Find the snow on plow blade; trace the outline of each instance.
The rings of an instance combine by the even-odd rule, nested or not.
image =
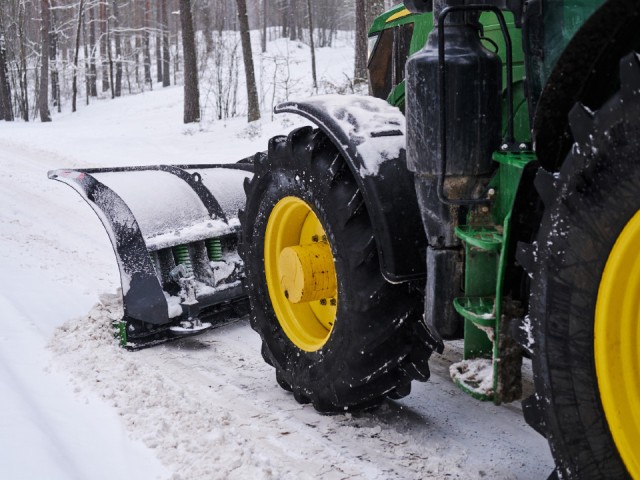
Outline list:
[[[243,266],[237,252],[239,221],[237,215],[246,202],[242,183],[252,176],[253,167],[249,162],[220,165],[171,165],[49,171],[49,178],[65,183],[78,192],[98,215],[110,238],[119,267],[123,296],[124,316],[119,327],[122,345],[137,347],[166,340],[170,337],[197,333],[232,316],[240,316],[246,311],[247,303],[242,284]]]

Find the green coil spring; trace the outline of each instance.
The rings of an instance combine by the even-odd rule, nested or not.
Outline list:
[[[193,268],[190,255],[188,245],[179,245],[172,248],[175,256],[176,264],[178,265],[183,264],[186,270],[187,276],[193,276]]]
[[[222,252],[222,244],[220,239],[216,238],[206,239],[206,246],[209,258],[212,261],[223,261]]]
[[[126,321],[121,320],[113,322],[113,325],[115,329],[115,335],[119,340],[119,345],[122,347],[126,347],[128,342],[126,325]]]

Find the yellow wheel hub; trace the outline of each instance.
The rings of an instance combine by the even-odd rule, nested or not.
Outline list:
[[[337,308],[337,282],[334,261],[324,228],[316,215],[306,202],[296,197],[289,196],[282,199],[275,205],[268,219],[265,235],[264,248],[265,274],[270,299],[277,318],[286,335],[299,348],[306,351],[317,351],[325,345],[330,335],[335,321]]]
[[[607,261],[599,288],[595,312],[594,343],[596,370],[600,395],[609,428],[621,457],[632,478],[640,478],[640,210],[627,224],[616,241]]]

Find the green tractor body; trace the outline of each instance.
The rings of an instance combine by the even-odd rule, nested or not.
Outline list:
[[[587,190],[600,182],[593,172],[617,170],[621,163],[627,164],[627,136],[638,128],[637,106],[622,105],[639,88],[637,51],[640,37],[631,25],[638,16],[638,2],[568,1],[542,1],[519,4],[474,5],[435,0],[431,2],[409,1],[378,17],[370,30],[370,85],[372,93],[403,109],[407,115],[407,163],[414,176],[428,243],[425,312],[431,332],[437,340],[460,336],[455,311],[463,321],[464,358],[451,367],[451,377],[460,388],[480,400],[511,401],[520,397],[520,372],[523,351],[533,358],[537,393],[523,402],[526,420],[549,439],[561,478],[616,478],[640,476],[639,457],[631,445],[640,440],[637,425],[639,404],[637,314],[630,314],[627,325],[635,325],[626,355],[613,353],[623,341],[611,309],[601,308],[608,288],[603,272],[616,257],[607,257],[626,220],[629,231],[640,202],[629,205],[614,232],[598,232],[600,258],[591,247],[579,247],[563,241],[561,250],[554,246],[559,237],[577,236],[590,225],[563,229],[582,213],[568,212],[566,206],[576,195],[594,201]],[[477,119],[496,115],[490,104],[500,103],[500,141],[492,147],[471,139],[496,133],[489,122],[478,125]],[[491,59],[484,60],[479,45],[497,55],[502,66],[502,82],[490,81]],[[580,416],[588,413],[603,422],[598,441]],[[494,161],[491,175],[473,159],[478,147]],[[598,265],[576,274],[573,256]],[[573,407],[563,409],[553,403],[572,394]],[[638,296],[636,285],[624,281],[626,296]],[[623,378],[606,363],[612,360],[628,373]],[[602,449],[588,462],[577,457],[594,449]],[[624,141],[610,137],[615,127],[625,131]],[[565,285],[564,298],[549,285]],[[505,10],[502,30],[497,19],[498,9]],[[473,183],[476,190],[460,188],[460,182]],[[606,144],[605,155],[598,150],[598,139]],[[591,340],[573,340],[572,335],[587,335]],[[624,425],[623,410],[635,426]],[[575,439],[581,434],[587,439],[576,447]],[[472,55],[479,65],[466,68]],[[568,275],[569,270],[576,285],[566,285]],[[477,107],[489,95],[490,105]],[[561,378],[566,374],[590,380]],[[434,32],[434,23],[441,23],[440,32]],[[399,61],[408,63],[404,70],[397,66]],[[480,194],[475,181],[485,185]],[[585,178],[576,185],[575,175]],[[495,82],[490,88],[480,83]],[[446,240],[449,231],[456,237]],[[594,234],[584,236],[589,243]]]
[[[496,163],[496,174],[489,184],[494,208],[484,207],[482,216],[475,213],[455,227],[455,234],[464,247],[464,256],[455,251],[453,256],[465,259],[459,270],[464,272],[463,287],[458,297],[445,298],[440,293],[437,310],[443,309],[442,303],[449,303],[449,324],[444,326],[432,325],[436,331],[445,330],[451,339],[462,330],[465,339],[464,360],[492,358],[492,362],[486,362],[486,368],[493,369],[491,389],[486,382],[480,387],[475,376],[466,384],[463,375],[454,374],[455,381],[462,389],[477,398],[496,402],[509,401],[520,396],[519,377],[512,374],[519,370],[512,365],[520,361],[517,350],[515,357],[509,354],[513,349],[500,340],[501,296],[507,250],[501,247],[508,242],[512,206],[523,169],[531,161],[535,160],[534,154],[521,148],[516,152],[496,151],[492,158]],[[404,110],[405,104],[405,65],[408,57],[422,50],[433,27],[433,13],[411,13],[401,4],[386,12],[375,20],[370,30],[369,75],[372,94]],[[512,82],[514,110],[513,126],[516,140],[523,145],[530,143],[529,115],[524,90],[524,55],[522,51],[521,36],[517,34],[512,14],[507,13],[505,17],[512,46]],[[503,85],[507,82],[506,40],[495,13],[490,12],[479,15],[482,45],[500,56]],[[502,90],[502,128],[504,137],[508,127],[508,103],[506,87]],[[436,267],[432,276],[446,273]],[[463,362],[459,368],[467,368],[467,364]]]

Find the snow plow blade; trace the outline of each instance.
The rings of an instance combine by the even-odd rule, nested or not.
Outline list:
[[[237,253],[239,224],[238,213],[245,205],[244,182],[250,180],[254,168],[249,158],[238,163],[219,165],[171,165],[86,169],[61,169],[48,172],[49,178],[65,183],[78,192],[97,214],[109,236],[119,268],[122,288],[124,317],[115,322],[121,345],[130,349],[137,349],[169,340],[199,333],[248,313],[248,304],[243,285],[243,265]]]

